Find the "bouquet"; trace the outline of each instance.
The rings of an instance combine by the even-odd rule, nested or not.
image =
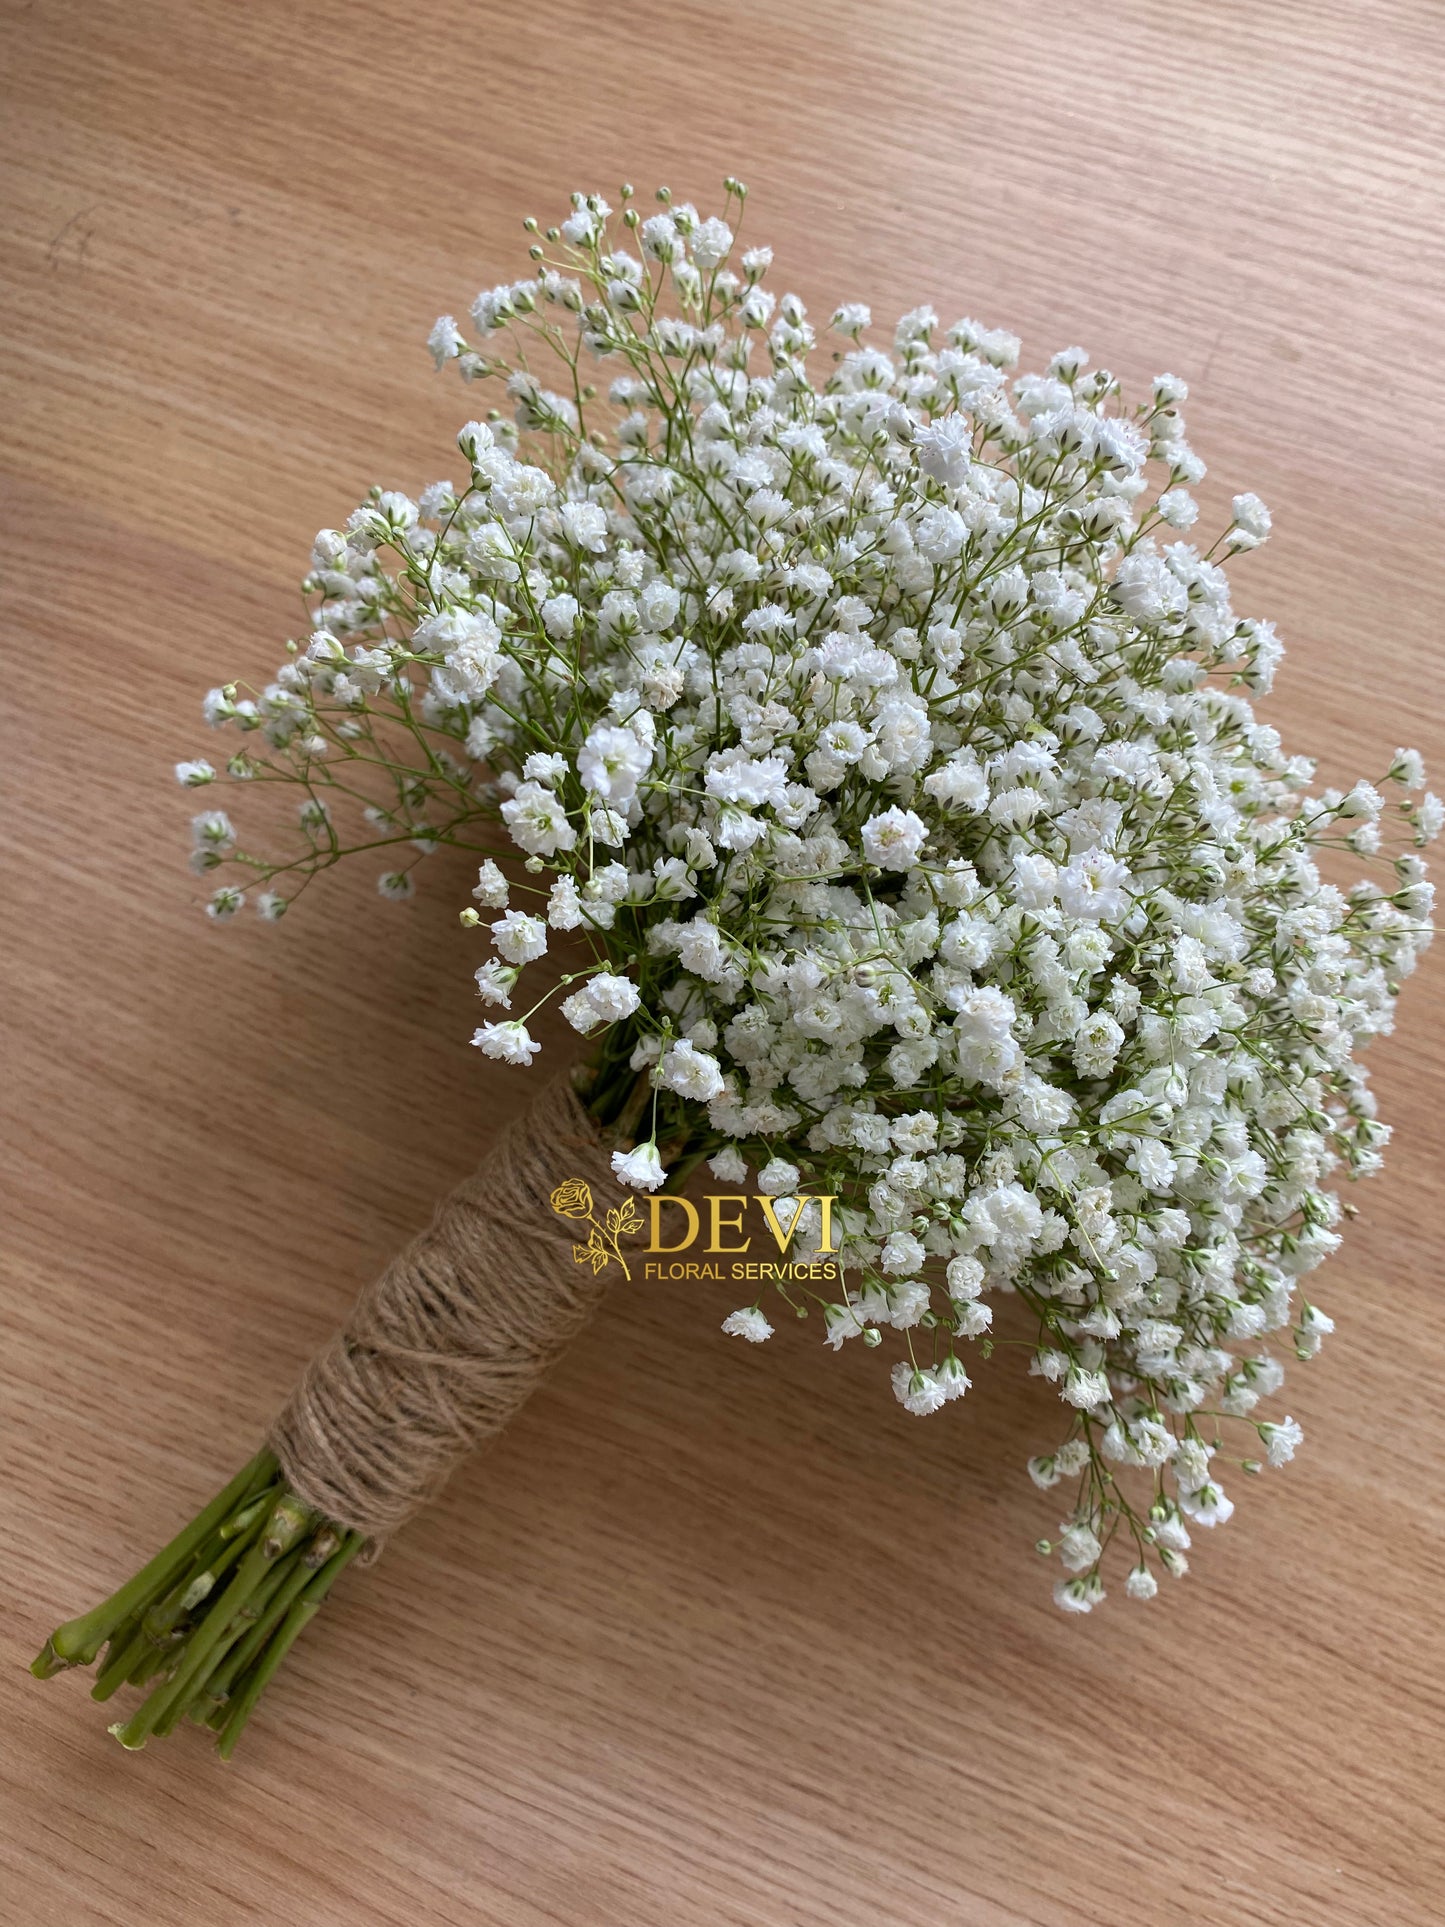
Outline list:
[[[381,896],[404,902],[428,853],[471,851],[480,1052],[532,1068],[534,1013],[553,996],[587,1050],[373,1287],[305,1376],[253,1462],[112,1599],[52,1634],[36,1672],[101,1661],[96,1697],[139,1683],[148,1695],[114,1731],[131,1748],[192,1718],[229,1754],[267,1683],[346,1565],[377,1550],[471,1447],[507,1422],[649,1229],[654,1252],[699,1221],[681,1186],[703,1159],[714,1177],[709,1248],[734,1251],[745,1206],[778,1254],[722,1329],[751,1344],[770,1339],[778,1306],[884,1355],[894,1397],[921,1418],[965,1397],[1006,1294],[1028,1320],[1022,1363],[1058,1389],[1060,1428],[1027,1468],[1054,1500],[1058,1606],[1091,1612],[1114,1565],[1136,1601],[1185,1572],[1192,1536],[1231,1517],[1230,1477],[1291,1459],[1301,1428],[1268,1400],[1333,1327],[1303,1282],[1340,1243],[1337,1179],[1374,1173],[1387,1139],[1357,1053],[1391,1024],[1397,990],[1430,936],[1431,895],[1419,854],[1445,816],[1410,749],[1371,781],[1328,790],[1252,709],[1283,653],[1271,622],[1235,613],[1227,566],[1268,538],[1270,514],[1246,492],[1205,546],[1180,380],[1165,373],[1135,402],[1077,347],[1022,375],[1013,334],[915,307],[878,346],[866,307],[838,307],[826,355],[799,298],[768,290],[771,250],[739,243],[746,189],[729,180],[722,214],[706,218],[660,189],[655,213],[579,193],[557,227],[528,220],[530,269],[434,325],[431,353],[498,401],[459,432],[460,470],[412,495],[379,489],[312,550],[313,627],[265,688],[216,687],[203,707],[226,752],[180,763],[211,918],[280,920],[322,870],[374,853]],[[209,797],[223,779],[233,795],[293,797],[295,844],[265,855]]]

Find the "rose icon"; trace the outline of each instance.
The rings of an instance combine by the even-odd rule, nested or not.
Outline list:
[[[584,1219],[592,1216],[593,1202],[589,1186],[583,1180],[567,1179],[551,1193],[550,1200],[551,1207],[555,1213],[569,1219]]]

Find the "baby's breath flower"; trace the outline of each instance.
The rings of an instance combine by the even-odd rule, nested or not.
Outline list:
[[[192,819],[192,833],[196,848],[222,854],[228,853],[235,845],[236,838],[235,831],[230,819],[225,812],[217,810],[200,813]]]
[[[619,1181],[634,1188],[652,1191],[658,1188],[667,1175],[655,1143],[649,1141],[628,1152],[613,1152],[611,1159],[612,1170]]]
[[[1272,527],[1272,519],[1267,508],[1257,495],[1246,493],[1233,497],[1233,526],[1230,533],[1231,544],[1236,547],[1256,547],[1268,538]]]
[[[1398,749],[1384,778],[1327,792],[1252,709],[1284,655],[1272,623],[1237,611],[1229,567],[1273,531],[1255,494],[1212,507],[1170,373],[1135,405],[1074,346],[1019,374],[1016,336],[915,305],[871,343],[869,308],[843,301],[825,354],[800,299],[769,290],[770,250],[736,251],[737,183],[719,214],[662,196],[645,221],[581,193],[518,278],[477,295],[468,337],[444,315],[429,346],[496,396],[457,436],[461,473],[412,495],[378,489],[310,552],[311,632],[260,691],[226,683],[205,696],[203,721],[239,736],[227,775],[300,786],[302,849],[270,860],[241,848],[224,810],[194,817],[192,867],[227,877],[205,907],[225,921],[254,884],[261,916],[279,917],[297,886],[355,849],[383,851],[382,894],[407,896],[422,856],[452,846],[481,867],[462,921],[492,943],[475,976],[482,1004],[508,1012],[525,972],[565,932],[563,979],[539,990],[593,1046],[595,1114],[627,1144],[611,1160],[622,1184],[656,1191],[674,1157],[769,1200],[781,1235],[842,1267],[817,1301],[825,1344],[886,1348],[904,1411],[931,1415],[968,1389],[959,1341],[989,1353],[996,1296],[1011,1293],[1032,1326],[1031,1369],[1056,1391],[1061,1441],[1027,1462],[1036,1486],[1072,1488],[1055,1599],[1076,1614],[1103,1601],[1100,1565],[1127,1545],[1131,1599],[1186,1571],[1189,1526],[1222,1524],[1234,1509],[1210,1469],[1225,1428],[1255,1428],[1266,1464],[1292,1457],[1301,1428],[1256,1416],[1284,1378],[1274,1350],[1309,1357],[1333,1325],[1298,1286],[1339,1244],[1337,1181],[1375,1172],[1387,1138],[1360,1061],[1431,933],[1422,847],[1445,826],[1417,752]],[[481,1024],[472,1040],[490,1058],[526,1066],[541,1052],[522,1018]],[[754,1342],[772,1330],[756,1305],[723,1327]],[[183,788],[221,780],[198,758],[175,766]]]
[[[244,905],[245,897],[243,892],[231,886],[222,886],[212,896],[206,906],[206,914],[213,920],[219,922],[226,921],[237,915]]]
[[[541,1045],[532,1039],[524,1024],[518,1020],[499,1023],[486,1023],[476,1030],[471,1041],[487,1056],[509,1064],[526,1066],[541,1049]]]
[[[1303,1430],[1293,1418],[1287,1417],[1279,1423],[1261,1422],[1258,1428],[1261,1440],[1265,1447],[1268,1463],[1272,1466],[1281,1466],[1292,1460],[1296,1449],[1303,1439]]]
[[[486,1005],[510,1008],[510,994],[520,972],[515,968],[509,968],[496,959],[489,959],[477,968],[474,974],[479,996]]]
[[[1158,1580],[1146,1565],[1141,1564],[1130,1571],[1125,1583],[1126,1594],[1133,1599],[1146,1601],[1156,1597],[1158,1590]]]
[[[733,1311],[724,1320],[721,1328],[725,1334],[741,1337],[753,1343],[764,1342],[773,1335],[774,1329],[757,1307]]]
[[[494,860],[489,858],[480,867],[477,884],[473,888],[471,893],[474,899],[488,908],[506,908],[509,898],[509,884],[504,874]]]

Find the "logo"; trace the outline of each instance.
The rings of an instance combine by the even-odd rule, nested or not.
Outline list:
[[[802,1196],[787,1201],[759,1194],[707,1194],[706,1237],[702,1249],[707,1259],[730,1258],[731,1266],[687,1260],[643,1265],[646,1279],[720,1279],[725,1275],[739,1282],[777,1281],[790,1278],[829,1281],[837,1277],[834,1207],[836,1195]],[[599,1218],[591,1187],[579,1178],[563,1180],[550,1195],[551,1209],[561,1218],[589,1227],[587,1241],[572,1244],[574,1263],[589,1265],[595,1276],[615,1260],[630,1283],[632,1274],[620,1242],[647,1227],[650,1237],[641,1254],[649,1258],[663,1256],[672,1261],[693,1248],[704,1230],[703,1217],[692,1200],[676,1195],[649,1196],[647,1221],[632,1194]],[[810,1205],[817,1205],[818,1248],[805,1260],[792,1256],[792,1245]],[[736,1262],[751,1251],[754,1236],[770,1235],[780,1259]],[[762,1217],[762,1229],[755,1233],[744,1226],[750,1202]],[[663,1226],[664,1207],[681,1213],[681,1220]]]
[[[550,1204],[554,1212],[565,1219],[586,1223],[591,1227],[587,1244],[573,1243],[574,1263],[591,1265],[594,1276],[615,1260],[621,1267],[624,1276],[630,1283],[631,1273],[620,1247],[620,1238],[641,1229],[642,1219],[635,1200],[629,1195],[622,1205],[608,1211],[600,1223],[595,1215],[592,1193],[587,1183],[578,1179],[567,1179],[551,1193]]]

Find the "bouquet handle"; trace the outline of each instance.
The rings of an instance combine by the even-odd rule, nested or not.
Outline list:
[[[505,1427],[594,1312],[606,1289],[612,1261],[627,1275],[619,1234],[636,1226],[635,1206],[596,1214],[592,1185],[613,1182],[599,1129],[566,1079],[548,1087],[517,1125],[506,1127],[479,1170],[442,1202],[431,1224],[363,1291],[343,1328],[311,1361],[268,1435],[267,1445],[164,1549],[105,1602],[54,1631],[31,1668],[41,1678],[103,1658],[92,1691],[102,1701],[127,1684],[149,1688],[141,1707],[110,1730],[132,1750],[188,1719],[214,1730],[221,1756],[228,1757],[261,1694],[346,1564],[374,1557],[388,1535],[435,1495],[462,1457]]]
[[[268,1438],[290,1488],[310,1509],[377,1546],[435,1495],[460,1459],[506,1426],[595,1311],[608,1285],[608,1267],[575,1260],[572,1220],[592,1211],[592,1186],[614,1182],[597,1129],[566,1078],[549,1085],[517,1125],[506,1127],[480,1169],[443,1200],[429,1228],[414,1239],[360,1295],[343,1329],[311,1360]]]

